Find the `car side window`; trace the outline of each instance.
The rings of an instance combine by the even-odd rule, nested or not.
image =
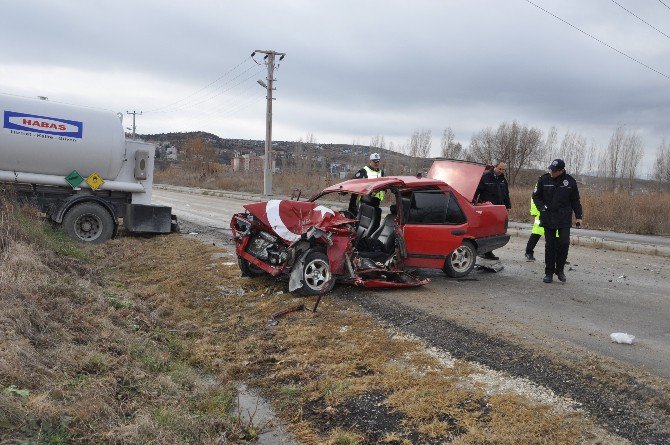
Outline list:
[[[414,192],[411,197],[407,221],[408,224],[444,224],[446,220],[447,211],[449,203],[449,196],[442,192]]]
[[[453,194],[449,193],[448,205],[446,219],[446,224],[452,224],[456,225],[463,224],[467,222],[465,215]]]

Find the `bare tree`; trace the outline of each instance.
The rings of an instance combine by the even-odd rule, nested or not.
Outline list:
[[[605,169],[605,177],[610,179],[610,183],[612,187],[616,186],[617,180],[621,182],[625,181],[628,188],[631,189],[643,154],[643,139],[633,131],[627,131],[623,125],[619,125],[615,130],[610,139],[605,157],[604,167]]]
[[[538,160],[538,167],[543,170],[546,168],[547,163],[547,159],[554,159],[557,157],[558,147],[557,149],[558,132],[556,127],[552,126],[548,132],[544,144],[544,150],[546,155],[546,159],[542,159]]]
[[[184,156],[190,169],[194,171],[199,172],[204,175],[210,171],[210,164],[218,162],[216,151],[214,147],[208,144],[199,136],[196,136],[188,139],[185,145]]]
[[[595,141],[592,141],[589,149],[586,154],[585,165],[585,169],[584,173],[588,175],[598,176],[597,172],[598,168],[598,158],[601,152],[600,146],[597,146]]]
[[[557,157],[564,160],[570,172],[575,175],[581,175],[584,170],[587,142],[586,138],[580,134],[567,131],[563,138],[559,152],[556,156],[551,155],[551,158]]]
[[[370,145],[370,147],[379,147],[380,135],[378,134],[371,138]]]
[[[657,149],[656,161],[654,166],[653,177],[658,181],[665,185],[670,185],[670,144],[667,143],[665,139],[663,140]]]
[[[459,159],[463,156],[463,151],[461,143],[455,141],[455,136],[451,128],[448,127],[443,130],[441,141],[441,157],[451,159]]]
[[[521,169],[534,166],[545,154],[546,143],[542,140],[543,132],[539,129],[522,125],[515,121],[510,124],[502,123],[495,132],[490,127],[474,135],[471,140],[469,154],[472,160],[489,164],[493,164],[502,161],[508,164],[510,184],[514,184]]]

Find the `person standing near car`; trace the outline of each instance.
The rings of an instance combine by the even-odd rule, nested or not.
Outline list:
[[[545,272],[544,283],[552,283],[554,273],[562,283],[567,281],[564,271],[564,267],[567,259],[570,241],[570,229],[572,225],[572,217],[573,211],[576,219],[575,226],[580,227],[583,217],[583,213],[576,179],[566,173],[564,160],[554,159],[548,167],[549,172],[539,178],[533,194],[533,200],[540,213],[540,223],[545,231]]]
[[[530,205],[530,215],[534,217],[534,221],[531,234],[527,243],[525,251],[525,257],[527,261],[536,261],[534,254],[534,249],[537,244],[539,240],[544,234],[544,228],[540,225],[540,221],[539,217],[540,213],[535,204],[531,194]]]
[[[381,167],[381,158],[379,153],[372,153],[369,158],[369,164],[357,171],[353,178],[355,179],[372,178],[377,178],[384,177],[384,171]],[[349,205],[349,209],[354,215],[357,214],[357,196],[352,194]],[[380,191],[373,196],[376,206],[384,199],[384,192]]]
[[[490,170],[485,171],[476,190],[475,197],[475,202],[490,202],[495,205],[504,205],[508,210],[511,209],[511,204],[508,185],[505,175],[507,168],[506,163],[500,161]],[[492,251],[483,254],[482,257],[491,260],[500,260]]]

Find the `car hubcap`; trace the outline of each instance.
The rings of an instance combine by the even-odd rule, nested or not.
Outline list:
[[[454,270],[458,272],[462,272],[468,270],[474,258],[471,250],[463,246],[459,246],[451,255],[451,264]]]
[[[326,262],[320,259],[317,259],[310,262],[305,268],[304,274],[306,283],[311,289],[320,290],[324,287],[331,277],[329,266]]]
[[[101,221],[97,216],[93,215],[83,215],[75,222],[75,232],[77,236],[82,240],[89,241],[94,240],[99,237],[102,232],[102,225]]]

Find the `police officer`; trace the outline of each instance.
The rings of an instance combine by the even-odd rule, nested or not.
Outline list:
[[[380,165],[381,158],[379,153],[372,153],[369,158],[369,164],[362,168],[354,175],[354,179],[367,178],[376,178],[384,176],[384,172]]]
[[[475,198],[477,202],[490,202],[496,205],[504,205],[508,210],[511,209],[511,204],[508,185],[505,175],[508,166],[503,162],[498,162],[493,169],[485,171],[481,179],[475,194]],[[492,251],[483,254],[482,257],[491,260],[500,260]]]
[[[379,153],[372,153],[369,158],[369,164],[356,172],[353,179],[374,178],[384,177],[384,171],[381,167],[381,158]],[[357,202],[356,195],[352,195],[349,206],[349,210],[356,215],[357,212]],[[373,196],[374,205],[378,205],[384,199],[384,192],[380,191]]]
[[[572,223],[572,213],[575,213],[577,228],[582,224],[583,213],[577,184],[574,178],[566,173],[564,160],[556,159],[548,166],[549,172],[540,177],[533,194],[533,200],[540,213],[540,224],[545,230],[545,272],[544,283],[552,283],[554,273],[561,282],[566,282],[564,268],[568,254],[570,239],[570,230]]]

